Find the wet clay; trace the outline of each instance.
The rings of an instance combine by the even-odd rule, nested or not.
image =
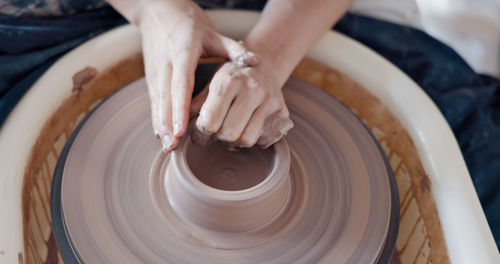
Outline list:
[[[160,144],[152,135],[149,102],[145,80],[140,79],[123,88],[99,106],[84,124],[71,144],[62,172],[61,195],[61,209],[65,223],[65,232],[82,263],[365,263],[376,263],[387,239],[391,214],[392,199],[387,167],[377,145],[362,123],[343,105],[315,86],[292,77],[285,86],[284,93],[294,127],[284,139],[272,146],[276,153],[253,149],[243,153],[227,152],[218,145],[206,150],[197,149],[185,139],[171,155],[163,154]],[[236,173],[224,171],[228,168],[235,169]]]
[[[231,151],[225,143],[215,142],[207,146],[196,145],[189,137],[184,137],[177,148],[165,164],[158,174],[165,173],[165,185],[166,195],[173,210],[182,218],[208,230],[216,230],[235,233],[248,231],[270,225],[282,214],[289,204],[292,191],[292,186],[289,173],[290,163],[290,154],[288,146],[285,140],[278,142],[270,149],[261,149],[257,147],[238,151]],[[197,176],[189,166],[196,168]]]
[[[93,67],[88,66],[86,67],[80,71],[74,74],[72,78],[73,84],[72,91],[77,92],[78,97],[80,93],[83,85],[87,83],[91,80],[97,75],[98,71]]]
[[[205,146],[201,146],[197,144],[190,144],[187,149],[186,157],[189,168],[200,181],[209,186],[221,190],[234,191],[247,189],[257,185],[265,179],[270,173],[273,167],[275,157],[275,153],[273,148],[262,149],[262,148],[255,146],[251,148],[243,148],[239,150],[229,150],[227,144],[217,141]]]

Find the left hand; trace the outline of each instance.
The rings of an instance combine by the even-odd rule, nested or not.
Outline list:
[[[267,68],[265,64],[249,67],[238,65],[233,62],[226,62],[216,73],[209,85],[208,90],[203,91],[198,97],[194,99],[192,111],[200,113],[196,123],[197,128],[204,136],[214,136],[221,141],[230,142],[239,147],[251,147],[257,143],[263,147],[268,147],[285,135],[288,130],[292,128],[293,124],[289,118],[289,112],[285,103],[282,91],[282,86],[288,76],[275,76],[276,72]]]

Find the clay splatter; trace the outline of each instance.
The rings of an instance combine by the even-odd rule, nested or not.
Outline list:
[[[417,170],[419,174],[422,178],[420,182],[420,187],[422,192],[428,192],[430,189],[430,183],[428,175],[421,169],[419,168],[417,168]]]
[[[76,90],[77,94],[77,98],[79,96],[83,85],[87,83],[91,80],[97,75],[98,71],[93,67],[88,66],[76,73],[72,76],[73,86],[72,91],[75,92]]]

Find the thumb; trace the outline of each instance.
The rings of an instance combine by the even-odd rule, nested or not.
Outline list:
[[[211,44],[210,50],[212,50],[214,54],[213,55],[225,57],[230,59],[240,67],[251,66],[257,65],[260,61],[260,56],[252,51],[249,51],[242,41],[236,41],[233,39],[226,37],[222,35],[218,35]]]

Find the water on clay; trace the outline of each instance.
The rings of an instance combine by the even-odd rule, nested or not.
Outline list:
[[[189,144],[186,154],[186,157],[189,168],[200,181],[209,186],[217,189],[229,191],[234,191],[247,189],[257,185],[265,179],[270,173],[273,167],[275,158],[275,153],[272,147],[264,149],[257,146],[247,149],[233,150],[229,150],[227,144],[218,141],[212,143],[207,146],[200,146],[196,144]]]

